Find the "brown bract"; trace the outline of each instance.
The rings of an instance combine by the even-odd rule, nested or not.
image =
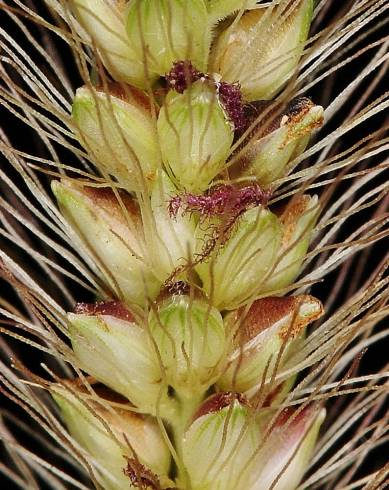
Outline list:
[[[98,188],[85,186],[82,189],[86,196],[95,202],[97,206],[98,206],[109,212],[110,214],[114,214],[117,219],[122,219],[123,213],[122,209],[118,201],[118,198],[115,194],[112,189],[108,187],[104,188]],[[118,195],[123,204],[128,212],[133,216],[139,215],[139,207],[135,200],[130,195],[123,191],[118,191]]]
[[[241,321],[236,341],[246,343],[265,330],[287,316],[291,315],[290,321],[277,334],[282,338],[289,337],[294,337],[309,323],[320,317],[323,313],[323,308],[319,300],[309,295],[304,295],[300,296],[278,297],[270,297],[259,299],[253,303],[246,313],[244,308],[239,309],[235,314],[236,321]],[[304,316],[299,315],[299,308],[304,303],[308,303],[317,306],[311,315]]]
[[[101,84],[96,87],[96,91],[106,96],[108,100],[110,96],[116,97],[124,102],[137,106],[141,109],[151,114],[151,110],[153,102],[156,110],[158,109],[157,105],[150,98],[145,92],[139,89],[128,84],[116,82],[108,82],[103,85]]]
[[[296,198],[292,199],[281,215],[280,220],[284,227],[284,231],[282,239],[282,244],[287,245],[290,243],[292,236],[296,228],[298,220],[304,213],[311,199],[309,195],[301,195]]]
[[[285,409],[280,413],[275,422],[273,428],[276,429],[282,427],[290,422],[293,426],[297,426],[301,425],[301,429],[304,430],[311,421],[316,409],[315,405],[309,405],[302,409],[298,408],[292,408],[290,407]]]
[[[234,392],[220,392],[213,395],[204,402],[200,407],[193,417],[193,422],[199,418],[208,414],[217,412],[233,404],[234,401],[238,401],[240,404],[249,407],[249,401],[243,394]]]
[[[74,310],[74,314],[83,314],[91,316],[96,316],[103,315],[112,316],[116,318],[130,322],[134,322],[135,318],[133,314],[122,303],[118,301],[102,301],[104,302],[92,303],[77,303]]]
[[[143,226],[139,206],[136,200],[127,193],[120,190],[115,194],[111,188],[98,188],[85,186],[78,189],[85,197],[91,200],[93,204],[93,209],[107,217],[112,229],[124,237],[127,237],[131,243],[133,236],[139,241],[143,234]]]

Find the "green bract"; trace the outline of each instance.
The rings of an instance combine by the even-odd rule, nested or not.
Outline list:
[[[234,225],[228,227],[226,231],[227,236],[223,236],[222,223],[215,224],[220,230],[220,237],[216,237],[215,250],[199,264],[196,269],[203,283],[203,287],[213,303],[220,309],[233,309],[261,290],[261,286],[265,283],[276,259],[277,253],[281,243],[281,226],[277,217],[264,207],[260,206],[245,212]],[[197,232],[200,253],[212,225],[207,227],[201,222]]]
[[[192,259],[195,246],[194,233],[196,225],[194,220],[191,216],[179,214],[175,219],[171,218],[167,204],[170,198],[178,193],[178,189],[172,183],[165,172],[160,171],[159,176],[153,186],[150,200],[152,213],[144,213],[143,219],[145,231],[148,236],[148,248],[150,251],[150,256],[154,262],[156,269],[160,270],[161,278],[166,279],[172,272]]]
[[[93,45],[97,47],[106,68],[115,80],[126,82],[141,88],[145,88],[145,69],[142,60],[137,57],[126,34],[125,23],[126,3],[130,3],[120,0],[71,0],[70,5],[74,14],[85,30],[87,35],[85,39],[91,39]]]
[[[137,458],[166,480],[171,458],[169,451],[159,431],[157,423],[149,417],[143,417],[133,413],[130,405],[123,404],[111,406],[109,401],[104,401],[95,396],[94,398],[81,391],[66,389],[59,385],[51,385],[51,392],[60,409],[64,421],[71,435],[87,452],[95,462],[97,479],[105,490],[117,490],[121,488],[136,488],[128,485],[128,478],[124,475],[123,470],[127,458]],[[149,451],[149,447],[153,447],[153,451]]]
[[[184,463],[190,478],[190,487],[194,490],[234,490],[238,488],[249,488],[250,473],[256,462],[252,458],[260,442],[260,436],[258,428],[253,418],[250,418],[250,410],[242,399],[231,394],[220,393],[201,407],[197,417],[184,434],[183,445]],[[236,486],[240,476],[242,476],[240,486]]]
[[[306,326],[322,314],[322,306],[319,301],[311,296],[293,296],[285,298],[271,297],[258,300],[253,303],[249,309],[244,307],[226,316],[226,323],[234,332],[234,344],[225,369],[218,380],[218,386],[223,390],[230,390],[240,392],[246,392],[254,387],[258,387],[263,381],[263,376],[266,370],[268,379],[272,377],[276,365],[279,371],[291,352],[300,344],[302,334]],[[282,351],[282,359],[278,358]]]
[[[198,80],[181,94],[171,91],[167,96],[158,118],[158,131],[163,161],[167,171],[182,189],[198,192],[206,189],[211,180],[223,169],[233,140],[233,131],[219,103],[215,88],[207,81]]]
[[[265,134],[261,133],[262,124],[258,124],[258,129],[254,131],[254,136],[245,143],[235,159],[236,163],[231,170],[231,176],[254,178],[263,185],[267,186],[277,179],[284,176],[288,163],[304,151],[308,143],[312,131],[322,124],[323,118],[323,108],[315,105],[307,99],[303,98],[296,101],[286,113],[279,116],[276,129],[271,114],[267,117],[270,121],[264,120]],[[266,125],[270,126],[269,130]]]
[[[208,0],[208,6],[210,21],[214,23],[242,9],[255,8],[256,4],[256,0]]]
[[[278,217],[262,206],[246,211],[238,218],[219,218],[200,223],[197,230],[198,254],[204,253],[204,259],[195,268],[202,281],[204,290],[219,309],[233,309],[243,304],[252,298],[266,292],[279,291],[292,283],[298,275],[310,242],[311,234],[319,212],[317,196],[312,197],[304,195],[291,202],[282,215]],[[206,253],[204,249],[204,243],[211,243],[211,251]]]
[[[262,291],[264,292],[279,291],[293,283],[301,271],[301,267],[310,243],[313,229],[316,223],[320,210],[320,208],[317,196],[302,195],[292,200],[280,218],[283,231],[282,244],[278,252],[277,258],[275,266]]]
[[[83,369],[98,380],[124,396],[143,412],[155,414],[158,408],[159,400],[161,406],[167,403],[163,395],[165,391],[161,379],[161,371],[157,357],[149,342],[149,336],[146,328],[138,325],[133,321],[129,321],[109,315],[69,314],[69,331],[75,355]]]
[[[146,304],[149,298],[155,298],[159,291],[161,284],[147,263],[147,258],[142,230],[142,224],[138,207],[134,201],[127,196],[123,196],[123,210],[117,198],[110,189],[96,189],[84,186],[55,181],[51,186],[63,213],[83,241],[89,253],[94,259],[104,279],[120,299],[128,303],[134,303],[142,306]]]
[[[219,37],[212,48],[211,59],[211,71],[221,74],[223,79],[230,82],[240,82],[244,96],[250,101],[261,99],[270,99],[277,93],[293,74],[301,57],[308,34],[312,17],[313,5],[313,0],[302,0],[298,2],[291,2],[287,5],[283,4],[277,7],[273,5],[266,9],[262,8],[244,13],[240,20],[231,24]]]
[[[158,307],[157,311],[150,313],[149,323],[151,334],[157,347],[165,370],[167,382],[180,394],[188,397],[204,393],[220,374],[227,347],[226,336],[222,318],[218,310],[211,306],[205,301],[191,298],[185,295],[175,295],[170,299],[163,301]]]
[[[123,89],[118,85],[111,85],[111,93],[105,92],[102,88],[98,89],[83,87],[77,90],[73,103],[73,109],[72,113],[76,128],[78,138],[95,162],[97,167],[116,178],[121,185],[128,190],[138,190],[150,186],[156,177],[156,172],[160,162],[160,152],[158,144],[156,127],[152,117],[151,108],[152,103],[144,93],[131,87]]]
[[[189,2],[185,0],[130,0],[128,9],[126,27],[131,48],[136,54],[138,60],[143,64],[148,76],[152,79],[165,74],[169,71],[175,61],[186,59],[191,60],[195,66],[202,70],[206,70],[211,36],[205,0],[193,0]]]
[[[306,409],[293,420],[292,413],[282,414],[276,421],[265,439],[269,419],[265,414],[261,417],[255,417],[253,411],[239,395],[221,392],[205,402],[200,409],[194,421],[184,435],[184,459],[190,479],[190,487],[194,490],[233,490],[240,489],[269,490],[273,488],[280,490],[289,490],[296,487],[301,477],[301,470],[308,462],[324,416],[323,412],[318,413],[312,408]],[[283,469],[287,469],[277,483],[276,479]]]

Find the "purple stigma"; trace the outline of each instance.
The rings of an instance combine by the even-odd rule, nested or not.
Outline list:
[[[169,202],[168,207],[171,218],[176,218],[180,209],[183,213],[190,213],[195,212],[199,213],[201,218],[204,218],[217,215],[228,215],[236,217],[251,207],[262,205],[265,206],[270,198],[270,192],[261,188],[257,183],[253,185],[239,188],[232,185],[221,185],[209,190],[207,193],[201,195],[186,193],[179,196],[174,196]]]
[[[186,88],[196,81],[202,78],[208,78],[205,74],[199,71],[192,65],[191,61],[187,60],[179,61],[174,63],[172,68],[169,73],[165,76],[169,86],[169,88],[174,90],[182,94]]]
[[[244,109],[244,105],[241,92],[241,88],[239,83],[235,83],[231,84],[226,82],[222,82],[217,84],[220,101],[224,108],[231,122],[233,123],[235,131],[240,132],[244,131],[246,127],[246,119]]]
[[[235,131],[240,132],[244,131],[247,126],[247,122],[241,90],[240,83],[215,82],[209,75],[202,73],[194,67],[190,60],[182,60],[174,63],[170,72],[165,75],[169,88],[179,93],[183,93],[190,85],[200,79],[207,80],[216,87],[221,105],[223,106],[228,118],[233,125]]]

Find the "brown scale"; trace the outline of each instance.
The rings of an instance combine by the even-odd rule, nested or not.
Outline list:
[[[93,304],[85,303],[77,303],[73,312],[77,314],[82,314],[92,316],[96,316],[103,315],[112,316],[116,318],[130,322],[134,322],[135,318],[133,314],[119,301],[101,301],[103,302],[91,303]]]
[[[147,94],[143,91],[132,86],[124,83],[112,82],[108,82],[105,84],[100,84],[96,86],[96,91],[107,95],[107,100],[109,100],[109,95],[110,95],[128,103],[132,103],[150,112],[151,106],[151,101]]]
[[[248,399],[244,395],[240,393],[234,392],[220,392],[213,395],[204,402],[200,407],[193,417],[193,421],[203,416],[208,414],[217,412],[221,410],[226,407],[230,406],[236,400],[242,405],[246,406],[250,406]]]

